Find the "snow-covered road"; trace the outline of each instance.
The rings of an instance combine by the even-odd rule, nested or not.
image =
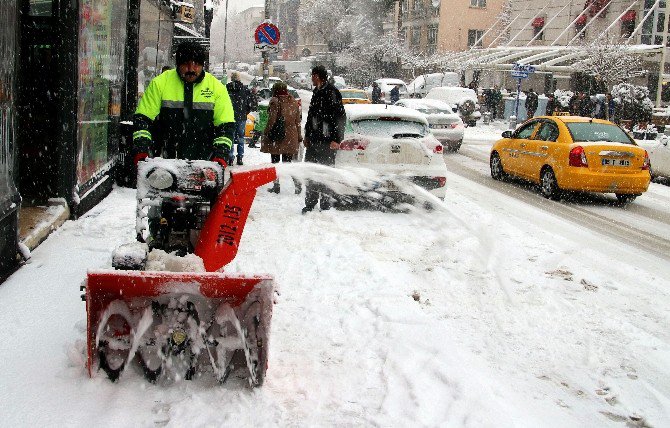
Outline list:
[[[0,285],[0,360],[0,416],[5,426],[489,426],[665,426],[670,420],[670,253],[652,245],[635,245],[646,234],[658,244],[667,241],[670,188],[655,184],[626,210],[601,201],[552,203],[516,183],[498,183],[489,178],[486,159],[488,135],[482,130],[469,130],[462,154],[450,155],[447,200],[436,211],[406,214],[326,211],[300,215],[304,196],[295,196],[288,173],[305,174],[302,164],[282,169],[282,194],[259,191],[239,252],[227,272],[273,273],[282,292],[274,311],[269,370],[264,388],[252,391],[235,379],[221,387],[203,378],[166,387],[149,385],[137,371],[129,370],[113,385],[101,374],[89,380],[82,364],[86,306],[79,298],[79,286],[88,269],[109,266],[113,247],[134,238],[134,191],[120,188],[78,221],[69,221],[34,252],[32,261]],[[268,161],[258,150],[247,149],[245,164],[258,164]],[[621,239],[622,228],[631,223],[631,240]],[[607,226],[592,226],[599,217]]]

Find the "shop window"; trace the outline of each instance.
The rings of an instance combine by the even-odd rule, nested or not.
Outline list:
[[[486,0],[470,0],[470,7],[479,8],[486,8]]]
[[[481,41],[484,31],[482,30],[475,30],[472,29],[468,30],[468,47],[473,47],[476,43],[476,47],[483,47],[482,40]]]
[[[427,52],[429,55],[434,54],[436,50],[438,30],[438,25],[429,25],[427,28]]]

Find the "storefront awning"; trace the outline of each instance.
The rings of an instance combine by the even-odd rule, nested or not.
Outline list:
[[[542,17],[536,17],[532,22],[532,27],[536,28],[540,28],[544,27],[545,23],[545,19]]]
[[[200,38],[204,39],[205,37],[196,31],[190,28],[183,24],[179,23],[175,23],[175,36],[179,37],[180,36],[185,36],[191,38]]]
[[[588,19],[586,15],[585,14],[581,14],[576,20],[574,25],[578,27],[584,27],[586,24]]]

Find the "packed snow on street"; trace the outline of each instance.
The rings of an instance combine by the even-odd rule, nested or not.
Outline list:
[[[135,190],[118,187],[102,202],[78,220],[68,221],[33,252],[31,260],[0,286],[0,404],[0,415],[5,426],[454,426],[667,426],[670,419],[670,269],[668,255],[607,234],[608,224],[632,222],[668,239],[667,223],[641,220],[626,208],[602,204],[586,210],[605,224],[597,230],[561,214],[566,202],[531,203],[492,187],[485,160],[479,161],[500,129],[467,129],[462,153],[449,155],[446,201],[434,201],[435,210],[412,209],[405,213],[332,210],[301,215],[305,195],[294,195],[291,176],[308,178],[325,173],[300,163],[279,167],[282,191],[277,195],[260,188],[246,226],[239,253],[225,272],[274,275],[279,291],[274,309],[267,376],[263,387],[252,389],[238,378],[219,386],[206,372],[196,379],[167,385],[152,385],[132,366],[113,384],[99,371],[90,379],[85,368],[85,303],[81,301],[79,287],[89,269],[109,268],[114,247],[135,240]],[[670,188],[653,182],[648,192],[630,205],[652,210],[670,206]],[[243,169],[269,162],[268,156],[248,148]],[[452,172],[454,162],[463,165],[480,179]],[[521,189],[531,201],[543,198],[531,189]],[[333,178],[347,174],[331,172]]]

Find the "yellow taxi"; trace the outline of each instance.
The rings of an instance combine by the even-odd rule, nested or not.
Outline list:
[[[647,190],[650,180],[650,160],[647,152],[642,148],[622,129],[609,121],[572,116],[549,116],[530,119],[512,131],[503,131],[502,138],[494,144],[490,153],[490,167],[492,178],[499,180],[509,175],[528,180],[540,185],[541,192],[546,198],[559,199],[564,191],[582,191],[606,193],[614,193],[621,204],[629,202]]]
[[[341,95],[343,104],[369,104],[371,103],[367,96],[367,94],[364,90],[356,89],[345,88],[340,90]]]

